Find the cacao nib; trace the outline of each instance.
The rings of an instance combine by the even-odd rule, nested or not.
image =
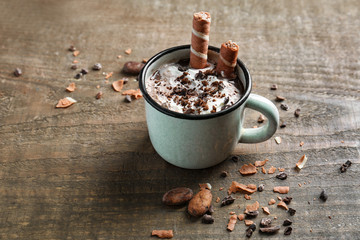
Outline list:
[[[271,226],[273,227],[268,227],[260,228],[260,231],[264,233],[275,233],[279,231],[280,230],[280,226]]]
[[[290,209],[289,207],[288,212],[290,215],[291,216],[295,215],[296,211],[295,209],[291,208]]]
[[[259,212],[260,211],[255,211],[257,210],[253,211],[247,211],[245,212],[246,216],[246,217],[250,218],[254,218],[254,217],[258,216]]]
[[[287,174],[284,172],[279,173],[281,174],[276,175],[276,179],[277,178],[281,180],[285,180],[287,178]]]
[[[293,223],[292,222],[290,219],[286,219],[285,221],[284,219],[283,226],[289,226]]]
[[[202,219],[202,223],[209,224],[213,224],[214,222],[214,217],[213,219],[212,215],[204,214],[206,215],[203,215]]]
[[[278,88],[276,84],[272,84],[274,85],[271,85],[270,89],[273,90],[277,90]]]
[[[14,72],[14,74],[17,78],[18,77],[22,75],[22,70],[20,68],[16,68]]]
[[[300,115],[301,108],[300,110],[299,108],[295,110],[294,115],[295,117],[299,117]]]
[[[259,185],[257,190],[260,192],[262,192],[264,189],[264,184],[261,184]]]
[[[99,63],[98,63],[94,64],[95,65],[91,68],[96,71],[97,71],[102,69],[102,65]]]
[[[290,235],[292,231],[292,227],[286,227],[284,231],[284,235]]]
[[[223,200],[222,199],[221,206],[231,205],[230,204],[234,203],[235,199],[232,195],[228,195],[230,196],[226,196]]]
[[[270,218],[262,218],[260,224],[261,226],[266,227],[270,226],[272,221],[272,219]]]
[[[288,196],[282,199],[282,201],[286,203],[288,205],[291,203],[292,197],[288,197]]]
[[[325,190],[322,190],[322,191],[319,198],[323,201],[325,202],[328,198],[328,196]]]
[[[349,160],[347,161],[342,165],[340,169],[341,173],[342,173],[346,172],[349,167],[351,166],[352,162]]]
[[[286,104],[282,103],[280,106],[280,108],[286,111],[290,110],[289,109],[289,106]]]

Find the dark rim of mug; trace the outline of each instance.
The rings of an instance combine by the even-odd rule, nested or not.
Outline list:
[[[139,86],[145,100],[153,107],[159,111],[165,114],[176,118],[185,119],[189,119],[193,120],[198,119],[208,119],[218,117],[224,115],[233,111],[242,105],[246,100],[249,96],[251,91],[252,85],[250,73],[242,61],[238,57],[237,61],[237,65],[239,65],[243,72],[245,77],[245,82],[246,86],[244,86],[245,92],[241,99],[234,104],[228,108],[215,113],[195,115],[193,114],[185,114],[169,110],[161,106],[150,97],[146,90],[145,83],[145,74],[149,67],[153,63],[163,56],[172,52],[177,51],[183,49],[190,49],[190,45],[182,45],[167,49],[162,51],[150,58],[142,69],[139,75]],[[219,53],[220,49],[216,47],[210,46],[209,45],[208,49]]]

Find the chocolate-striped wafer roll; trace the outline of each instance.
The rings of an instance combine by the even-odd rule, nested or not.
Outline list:
[[[217,64],[216,70],[219,76],[229,78],[234,76],[234,69],[236,65],[236,61],[238,53],[239,48],[237,44],[229,40],[221,45],[220,53]]]
[[[190,63],[190,67],[198,69],[205,68],[207,65],[207,59],[208,47],[209,37],[211,18],[209,13],[205,12],[197,12],[199,13],[194,13],[193,18],[193,23],[191,43]]]

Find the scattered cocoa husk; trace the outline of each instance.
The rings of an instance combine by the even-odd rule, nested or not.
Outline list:
[[[307,159],[306,155],[303,155],[299,160],[296,165],[296,169],[297,168],[300,170],[303,168],[307,161]]]
[[[75,57],[79,55],[80,53],[80,51],[79,50],[75,50],[74,52],[73,50],[73,56]]]
[[[129,48],[124,51],[127,55],[130,55],[132,52],[132,50],[133,49]]]
[[[199,217],[203,215],[207,212],[210,207],[212,199],[212,195],[210,190],[202,188],[198,193],[193,196],[193,197],[190,201],[188,207],[188,213],[193,216],[195,217]]]
[[[284,172],[285,170],[285,168],[278,168],[279,173],[280,172]]]
[[[304,142],[301,141],[299,145],[301,148],[304,144]]]
[[[221,197],[217,197],[215,202],[218,203],[219,203],[221,199],[219,198]]]
[[[259,202],[257,201],[252,204],[246,206],[246,209],[244,213],[253,211],[257,211],[259,208]]]
[[[173,230],[153,230],[151,235],[154,236],[156,236],[160,238],[166,238],[168,239],[173,238],[174,234],[173,236]]]
[[[119,80],[112,83],[112,85],[113,89],[118,92],[120,92],[122,89],[124,85],[124,80]]]
[[[255,190],[257,189],[252,189],[245,185],[237,182],[235,181],[233,181],[231,186],[230,187],[228,191],[228,194],[239,192],[245,193],[247,194],[251,194],[257,191]]]
[[[67,98],[60,99],[57,104],[56,107],[57,108],[66,108],[72,105],[77,102],[77,101],[70,97],[65,97]]]
[[[227,230],[229,231],[233,231],[235,227],[235,225],[237,221],[237,215],[233,214],[235,215],[231,215],[229,221],[228,225],[227,226]]]
[[[141,93],[140,89],[135,90],[131,89],[129,90],[125,90],[127,91],[122,92],[122,95],[130,95],[134,97],[136,99],[138,99],[142,97],[142,93]]]
[[[246,200],[251,200],[251,196],[250,196],[247,194],[245,194],[244,197]]]
[[[249,226],[253,224],[254,222],[251,220],[245,219],[244,221],[246,226]]]
[[[268,174],[272,174],[276,172],[277,168],[273,166],[271,166],[268,171]]]
[[[243,221],[245,217],[245,214],[239,214],[238,217],[239,221]]]
[[[246,186],[250,189],[255,190],[257,189],[257,186],[254,184],[249,184]]]
[[[282,198],[279,196],[277,196],[277,199],[280,201],[282,201]]]
[[[228,214],[230,215],[234,215],[235,213],[236,212],[232,211]]]
[[[276,137],[274,138],[276,143],[279,144],[281,143],[281,137],[277,136],[279,137]]]
[[[244,164],[239,170],[239,172],[243,175],[249,175],[257,173],[256,167],[250,163],[251,164]]]
[[[272,205],[276,203],[276,200],[274,199],[270,199],[270,202],[269,200],[268,205]]]
[[[111,76],[112,78],[113,72],[109,72],[111,73],[107,73],[105,77],[105,79],[109,79]]]
[[[288,210],[288,208],[285,202],[284,201],[280,201],[277,205],[277,206],[285,209],[286,210]]]
[[[261,168],[262,172],[262,173],[266,174],[267,172],[265,168],[263,167]]]
[[[265,165],[267,161],[268,162],[270,160],[266,159],[262,161],[255,161],[255,166],[257,167],[261,167]]]
[[[278,186],[274,187],[273,191],[276,192],[280,193],[281,194],[286,194],[289,192],[290,188],[287,186]]]
[[[68,87],[67,86],[66,91],[71,92],[75,91],[76,87],[75,83],[70,83]]]
[[[164,194],[162,198],[162,202],[167,205],[173,206],[176,205],[181,205],[185,204],[189,201],[190,201],[193,196],[193,191],[189,188],[183,187],[179,187],[170,190]]]
[[[268,215],[270,215],[270,212],[268,207],[262,207],[264,213]]]

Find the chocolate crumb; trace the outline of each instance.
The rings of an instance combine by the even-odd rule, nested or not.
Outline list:
[[[81,73],[79,73],[75,75],[74,78],[76,79],[80,79],[81,78],[83,74]]]
[[[277,90],[278,88],[276,84],[272,84],[274,85],[271,85],[270,89],[273,90]]]
[[[84,68],[82,70],[81,68],[81,72],[84,76],[85,75],[88,73],[88,70]]]
[[[94,64],[95,65],[91,68],[96,71],[97,71],[102,69],[102,65],[99,63],[98,63]]]
[[[342,165],[340,168],[340,172],[342,173],[346,172],[349,167],[351,166],[352,162],[349,160],[348,160],[343,164]]]
[[[280,108],[283,110],[288,111],[289,110],[289,106],[286,104],[282,103],[281,105],[280,103]]]
[[[67,49],[72,52],[76,51],[76,47],[72,45]]]
[[[283,226],[289,226],[293,223],[292,222],[290,219],[286,219],[285,221],[284,219]]]
[[[295,215],[296,211],[295,209],[291,208],[289,208],[288,212],[290,215],[291,216]]]
[[[328,198],[328,196],[325,190],[322,190],[322,191],[319,198],[323,201],[324,201],[325,203]]]
[[[296,109],[294,113],[295,117],[299,117],[300,115],[300,113],[301,109],[297,108],[299,109]]]
[[[20,68],[16,68],[14,72],[14,74],[17,78],[18,77],[22,75],[22,70]]]
[[[261,184],[259,185],[257,190],[260,192],[262,192],[264,189],[264,184]]]
[[[290,235],[292,231],[292,227],[286,227],[284,231],[284,235]]]

